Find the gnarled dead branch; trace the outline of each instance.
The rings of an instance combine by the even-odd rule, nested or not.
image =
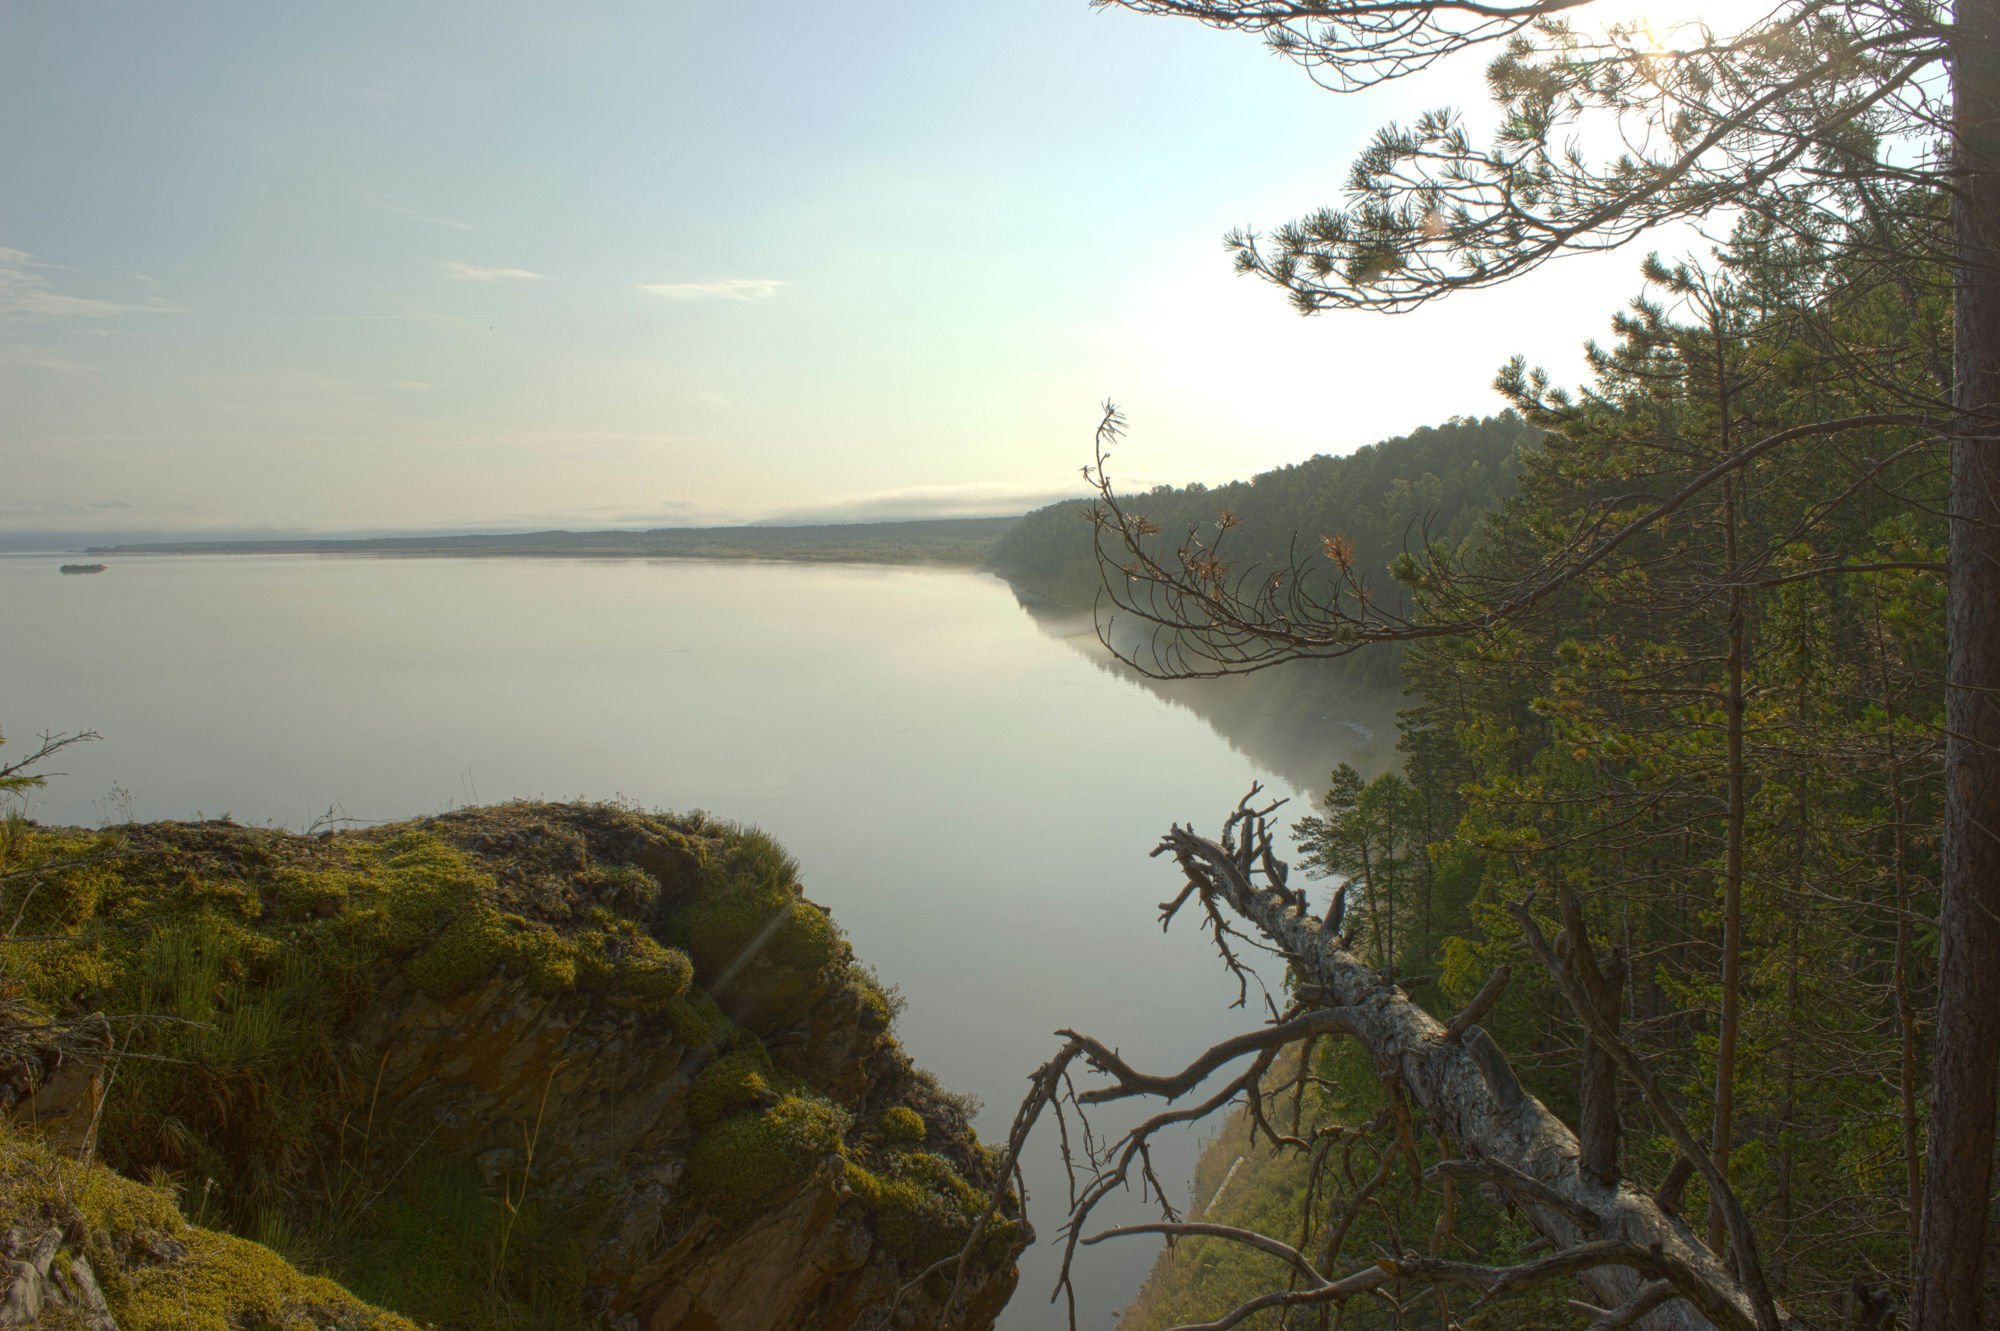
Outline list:
[[[1299,1002],[1264,1025],[1214,1045],[1173,1074],[1144,1073],[1094,1037],[1063,1030],[1063,1050],[1039,1073],[1018,1117],[1010,1156],[1044,1110],[1081,1113],[1085,1107],[1139,1097],[1175,1101],[1194,1095],[1225,1068],[1253,1054],[1247,1067],[1197,1103],[1159,1113],[1111,1142],[1066,1157],[1082,1178],[1065,1223],[1067,1249],[1055,1296],[1067,1294],[1070,1264],[1080,1246],[1135,1234],[1238,1242],[1280,1258],[1290,1270],[1289,1283],[1241,1304],[1206,1326],[1231,1328],[1264,1310],[1337,1306],[1357,1297],[1393,1300],[1406,1288],[1475,1292],[1467,1313],[1553,1281],[1575,1280],[1594,1300],[1576,1303],[1602,1328],[1642,1327],[1652,1331],[1788,1331],[1800,1325],[1768,1295],[1748,1229],[1732,1232],[1732,1261],[1708,1249],[1681,1220],[1635,1184],[1586,1167],[1578,1135],[1520,1086],[1494,1042],[1472,1021],[1439,1022],[1343,947],[1324,922],[1303,911],[1270,852],[1269,807],[1254,807],[1255,787],[1213,840],[1176,824],[1154,852],[1174,859],[1189,887],[1162,911],[1168,923],[1188,901],[1200,901],[1219,946],[1229,950],[1230,919],[1288,962]],[[1338,1036],[1355,1040],[1379,1067],[1389,1102],[1375,1123],[1387,1143],[1322,1255],[1298,1243],[1176,1214],[1152,1172],[1149,1144],[1158,1131],[1247,1103],[1254,1131],[1316,1153],[1351,1130],[1337,1126],[1286,1137],[1262,1119],[1266,1080],[1284,1049]],[[1341,1239],[1358,1208],[1407,1158],[1414,1184],[1472,1182],[1495,1189],[1546,1243],[1540,1255],[1512,1265],[1454,1260],[1406,1245],[1352,1271],[1335,1271]],[[1164,1212],[1161,1221],[1085,1233],[1093,1209],[1137,1172]],[[1597,1002],[1578,1014],[1587,1032],[1645,1092],[1652,1090]],[[1411,1136],[1416,1119],[1449,1147],[1446,1160],[1422,1171]],[[1079,1092],[1069,1078],[1079,1058],[1103,1083]],[[1484,1012],[1505,980],[1496,976],[1469,1011]],[[1718,1174],[1708,1180],[1736,1216],[1742,1213]],[[1302,1059],[1296,1077],[1311,1078],[1310,1063]]]

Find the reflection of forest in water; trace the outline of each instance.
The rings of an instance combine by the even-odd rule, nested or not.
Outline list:
[[[1333,767],[1344,760],[1369,777],[1391,769],[1396,763],[1396,713],[1405,704],[1401,691],[1356,680],[1361,673],[1342,662],[1298,662],[1242,676],[1179,680],[1153,679],[1117,659],[1105,648],[1090,613],[1052,608],[1017,593],[1017,601],[1043,632],[1065,642],[1105,670],[1143,685],[1154,694],[1199,716],[1236,751],[1303,791],[1323,791]]]

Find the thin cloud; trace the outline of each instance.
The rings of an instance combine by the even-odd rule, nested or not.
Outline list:
[[[478,229],[471,224],[454,219],[424,212],[410,207],[388,198],[376,198],[376,205],[385,211],[426,224],[462,231],[473,231]]]
[[[248,319],[264,321],[410,321],[465,322],[464,316],[458,314],[438,313],[302,313],[298,314],[266,314],[240,316]]]
[[[490,267],[474,265],[456,261],[447,261],[444,266],[447,275],[455,280],[483,282],[510,281],[547,281],[545,275],[517,267]]]
[[[773,279],[743,279],[739,278],[689,282],[640,284],[635,288],[640,292],[670,300],[695,300],[714,299],[740,301],[756,301],[770,298],[789,283]]]
[[[26,251],[0,246],[0,317],[43,319],[76,318],[100,318],[126,314],[179,312],[177,307],[158,301],[136,304],[72,295],[56,290],[45,275],[51,265],[42,264]]]
[[[67,374],[86,374],[98,372],[102,367],[96,364],[49,353],[28,345],[0,345],[0,367],[28,369]]]

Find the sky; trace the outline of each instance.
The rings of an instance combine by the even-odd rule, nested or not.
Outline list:
[[[1070,1],[793,3],[176,5],[0,0],[0,503],[0,533],[404,531],[682,525],[1019,511],[1079,489],[1101,401],[1114,399],[1131,420],[1118,474],[1130,484],[1228,479],[1501,406],[1489,382],[1510,354],[1577,378],[1581,347],[1639,287],[1637,249],[1566,261],[1516,283],[1403,315],[1295,315],[1277,291],[1232,273],[1220,239],[1233,226],[1267,229],[1339,197],[1349,161],[1381,123],[1440,104],[1477,105],[1483,56],[1355,97],[1327,94],[1247,37]]]

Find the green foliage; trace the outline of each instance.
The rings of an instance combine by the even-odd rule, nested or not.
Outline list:
[[[619,927],[614,986],[618,989],[654,1003],[679,999],[688,992],[693,980],[693,964],[684,952],[664,946],[626,920]]]
[[[1733,843],[1740,848],[1742,931],[1730,1176],[1760,1232],[1773,1279],[1795,1313],[1837,1317],[1848,1271],[1867,1268],[1899,1281],[1908,1261],[1907,1189],[1922,1154],[1920,1026],[1936,947],[1924,924],[1939,866],[1942,598],[1939,476],[1919,437],[1887,426],[1852,441],[1857,457],[1896,458],[1838,506],[1823,506],[1828,455],[1816,441],[1762,455],[1735,470],[1726,490],[1643,529],[1529,616],[1493,632],[1419,647],[1406,660],[1418,705],[1405,716],[1406,778],[1438,811],[1423,837],[1444,933],[1433,956],[1406,959],[1460,1001],[1507,961],[1515,979],[1487,1025],[1535,1093],[1564,1115],[1577,1108],[1576,1029],[1540,967],[1523,965],[1514,906],[1533,895],[1546,933],[1561,890],[1577,894],[1600,953],[1618,945],[1632,963],[1625,1026],[1697,1136],[1712,1132],[1724,1025],[1723,922]],[[1614,529],[1717,463],[1728,443],[1717,383],[1727,383],[1731,429],[1769,433],[1805,416],[1841,416],[1871,388],[1780,319],[1761,327],[1734,305],[1717,327],[1681,327],[1643,305],[1596,356],[1597,384],[1573,399],[1515,368],[1501,384],[1549,439],[1525,456],[1520,490],[1420,597],[1420,613],[1465,614],[1467,587],[1503,586],[1558,557],[1579,529]],[[1826,310],[1853,334],[1922,346],[1942,310],[1920,290]],[[1730,586],[1744,583],[1740,636],[1743,664],[1742,822],[1730,824]],[[1627,1086],[1625,1169],[1647,1186],[1663,1174],[1674,1152]],[[1753,235],[1728,256],[1746,282],[1768,283],[1763,300],[1797,277]],[[1697,1184],[1687,1202],[1697,1226],[1708,1199]],[[1872,570],[1839,576],[1817,572],[1841,564]]]
[[[1339,877],[1348,884],[1346,927],[1366,924],[1366,950],[1379,970],[1405,958],[1428,956],[1434,939],[1429,867],[1423,835],[1428,830],[1416,802],[1416,793],[1403,777],[1391,771],[1366,782],[1353,767],[1343,762],[1333,771],[1330,785],[1318,802],[1319,814],[1300,817],[1293,826],[1305,869],[1312,877]],[[1399,906],[1405,918],[1403,935],[1397,933]],[[1421,911],[1414,930],[1407,917]]]
[[[1531,1092],[1572,1122],[1578,1109],[1580,1031],[1542,966],[1523,963],[1522,904],[1554,938],[1564,892],[1579,901],[1590,948],[1625,957],[1624,1032],[1698,1139],[1715,1133],[1728,1024],[1735,1023],[1729,1176],[1756,1228],[1776,1293],[1802,1321],[1839,1321],[1853,1271],[1903,1287],[1910,1262],[1911,1200],[1921,1165],[1941,813],[1944,497],[1937,439],[1904,425],[1856,427],[1836,447],[1802,429],[1796,442],[1724,465],[1743,445],[1809,421],[1861,416],[1888,383],[1914,401],[1935,390],[1921,349],[1948,345],[1941,288],[1842,263],[1748,224],[1724,258],[1729,280],[1706,284],[1653,265],[1677,308],[1712,317],[1686,327],[1649,301],[1619,319],[1615,344],[1592,348],[1593,385],[1570,396],[1516,364],[1499,384],[1542,440],[1521,450],[1518,491],[1458,543],[1402,564],[1416,621],[1481,623],[1479,631],[1421,641],[1402,660],[1414,702],[1401,721],[1402,772],[1372,782],[1344,768],[1298,831],[1306,869],[1348,880],[1357,949],[1374,965],[1437,978],[1416,995],[1444,1018],[1507,963],[1514,979],[1484,1023]],[[1172,1286],[1136,1328],[1210,1319],[1241,1297],[1284,1283],[1283,1270],[1233,1244],[1182,1242],[1164,1267]],[[1295,1241],[1306,1204],[1305,1167],[1248,1153],[1218,1218]],[[1620,1169],[1637,1187],[1656,1187],[1676,1152],[1631,1085],[1622,1084]],[[1732,894],[1740,900],[1740,982],[1725,989],[1725,919]],[[1637,520],[1719,467],[1729,479],[1651,522]],[[1596,537],[1638,523],[1576,578],[1557,578]],[[1395,1247],[1432,1231],[1429,1212],[1391,1208]],[[1827,355],[1828,345],[1912,348],[1875,362]],[[1367,1100],[1325,1103],[1326,1121],[1354,1129]],[[1709,1198],[1697,1181],[1685,1212],[1699,1233]],[[1496,1325],[1560,1325],[1496,1307]],[[1532,593],[1535,613],[1481,618]],[[1741,659],[1740,705],[1733,695],[1730,658]],[[1906,198],[1917,225],[1931,205]]]
[[[1204,1151],[1195,1172],[1193,1219],[1229,1225],[1298,1243],[1302,1216],[1311,1216],[1312,1234],[1304,1248],[1319,1260],[1332,1233],[1343,1228],[1341,1258],[1332,1269],[1344,1272],[1433,1233],[1440,1215],[1437,1193],[1412,1189],[1393,1129],[1382,1115],[1385,1105],[1378,1072],[1352,1043],[1332,1043],[1318,1049],[1313,1070],[1318,1079],[1297,1102],[1289,1091],[1266,1101],[1266,1111],[1283,1132],[1315,1143],[1310,1150],[1273,1146],[1239,1109]],[[1289,1272],[1283,1260],[1239,1243],[1209,1238],[1182,1238],[1164,1253],[1119,1323],[1127,1331],[1147,1331],[1214,1320],[1247,1299],[1285,1286]],[[1517,1258],[1534,1236],[1524,1223],[1469,1188],[1458,1193],[1453,1227],[1459,1244],[1496,1264]],[[1584,1326],[1557,1286],[1498,1306],[1478,1317],[1467,1316],[1470,1299],[1453,1296],[1454,1311],[1468,1329],[1560,1331]],[[1409,1325],[1436,1326],[1433,1303],[1412,1298],[1405,1305],[1411,1320],[1400,1322],[1389,1309],[1368,1299],[1354,1300],[1343,1311],[1341,1326],[1366,1331]],[[1386,1161],[1389,1170],[1350,1221],[1345,1212],[1356,1182],[1371,1178]],[[1263,1313],[1243,1324],[1271,1331],[1286,1325],[1276,1313]],[[1282,1067],[1268,1083],[1273,1089],[1293,1077],[1296,1067]],[[1421,1162],[1426,1168],[1437,1159],[1428,1146]],[[1314,1188],[1315,1159],[1324,1173]]]
[[[1235,568],[1280,571],[1294,562],[1297,542],[1316,550],[1321,536],[1344,539],[1359,572],[1372,579],[1386,609],[1408,609],[1407,593],[1387,573],[1405,549],[1433,543],[1454,546],[1471,532],[1478,518],[1513,493],[1519,451],[1532,446],[1540,434],[1511,412],[1483,420],[1459,419],[1337,456],[1323,455],[1226,486],[1164,487],[1130,497],[1131,509],[1160,530],[1152,540],[1164,554],[1193,530],[1212,540],[1221,514],[1229,514],[1235,525],[1227,532]],[[1026,596],[1051,607],[1088,613],[1102,585],[1085,501],[1070,501],[1030,513],[997,544],[988,563]],[[1380,686],[1396,684],[1397,654],[1387,651],[1356,656],[1304,673],[1316,691],[1361,681]],[[1314,704],[1301,696],[1298,708]]]
[[[494,1181],[455,1147],[440,1152],[396,1096],[378,1104],[383,1053],[348,1040],[382,1014],[382,995],[462,1013],[493,996],[549,1003],[603,994],[602,1009],[671,1035],[696,1073],[682,1102],[693,1135],[678,1218],[705,1212],[732,1224],[860,1149],[881,1154],[884,1133],[871,1129],[850,1146],[851,1115],[805,1079],[815,1053],[779,1067],[755,1036],[757,1014],[789,1024],[818,1002],[852,1016],[870,1084],[894,1099],[949,1107],[886,1035],[899,999],[852,958],[827,914],[801,897],[796,863],[765,834],[697,815],[672,821],[601,807],[506,806],[400,827],[317,839],[224,824],[131,826],[114,836],[0,823],[0,911],[61,936],[32,944],[0,942],[0,999],[39,1014],[130,1013],[107,1028],[121,1057],[98,1126],[97,1150],[111,1163],[194,1196],[199,1216],[444,1330],[569,1327],[585,1323],[583,1251],[610,1218],[522,1168]],[[891,1203],[912,1216],[968,1185],[939,1158],[896,1166]],[[693,951],[728,984],[729,1013],[697,983]],[[1003,1220],[984,1251],[992,1262],[1010,1261],[1020,1230]],[[890,1117],[906,1146],[926,1136],[924,1117],[905,1106]],[[260,1249],[215,1237],[216,1258],[252,1263]],[[970,1137],[942,1131],[941,1149],[981,1159]],[[205,1294],[176,1290],[205,1319]]]
[[[375,1209],[365,1236],[350,1245],[341,1264],[355,1292],[397,1308],[442,1331],[560,1331],[587,1321],[580,1301],[586,1281],[574,1217],[551,1212],[532,1195],[520,1201],[511,1214],[474,1168],[462,1162],[420,1163]]]
[[[622,914],[637,918],[646,918],[658,903],[661,895],[661,884],[654,876],[636,865],[612,864],[593,864],[575,876],[576,885],[590,895],[608,901]]]

